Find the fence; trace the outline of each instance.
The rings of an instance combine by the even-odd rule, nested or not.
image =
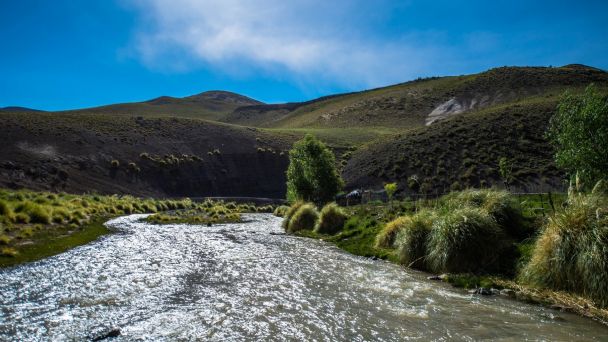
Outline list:
[[[564,193],[542,192],[519,192],[510,194],[515,198],[522,213],[528,215],[540,215],[544,216],[549,212],[553,212],[562,206],[568,196]],[[435,192],[430,194],[426,193],[411,193],[404,195],[395,197],[394,200],[411,207],[416,210],[420,207],[436,206],[442,196],[450,192]],[[388,197],[384,191],[377,191],[367,190],[361,192],[360,197],[353,197],[343,196],[337,199],[338,205],[347,206],[363,204],[372,205],[376,203],[379,204],[388,202]]]

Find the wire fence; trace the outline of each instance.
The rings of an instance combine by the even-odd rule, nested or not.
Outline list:
[[[550,192],[512,192],[511,194],[517,206],[521,212],[527,215],[540,215],[544,216],[548,213],[553,212],[563,206],[567,198],[566,193],[556,193]],[[422,207],[431,207],[439,205],[441,197],[451,192],[435,192],[431,194],[425,193],[411,193],[393,198],[393,201],[398,202],[415,210]],[[389,201],[387,194],[383,191],[368,191],[361,191],[360,196],[344,196],[337,199],[338,204],[344,206],[363,205],[383,205]]]

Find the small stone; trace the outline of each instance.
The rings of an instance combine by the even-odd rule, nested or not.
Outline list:
[[[485,295],[488,296],[493,294],[493,293],[492,289],[484,288],[477,288],[474,293],[475,294]]]
[[[114,328],[107,333],[103,335],[97,337],[92,340],[95,341],[101,341],[110,338],[117,337],[121,335],[121,333],[120,329],[116,328]]]
[[[508,296],[506,297],[514,298],[516,295],[515,291],[511,289],[504,289],[500,291],[499,290],[499,294],[503,296]]]

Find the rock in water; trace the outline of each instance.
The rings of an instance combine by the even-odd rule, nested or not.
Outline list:
[[[105,334],[97,337],[92,340],[95,341],[101,341],[110,338],[117,337],[121,335],[121,333],[120,329],[116,328],[111,330]]]

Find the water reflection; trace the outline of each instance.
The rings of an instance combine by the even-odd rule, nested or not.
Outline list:
[[[43,261],[0,271],[0,340],[82,340],[105,333],[115,326],[123,333],[117,340],[233,340],[284,339],[303,340],[388,341],[412,339],[476,340],[481,339],[504,340],[608,340],[608,329],[587,319],[496,297],[476,297],[439,283],[427,281],[424,274],[405,270],[395,265],[351,256],[323,242],[274,234],[281,232],[279,219],[267,214],[253,214],[247,223],[209,227],[181,225],[149,225],[137,221],[143,215],[134,215],[113,220],[107,223],[119,231],[96,242]]]

